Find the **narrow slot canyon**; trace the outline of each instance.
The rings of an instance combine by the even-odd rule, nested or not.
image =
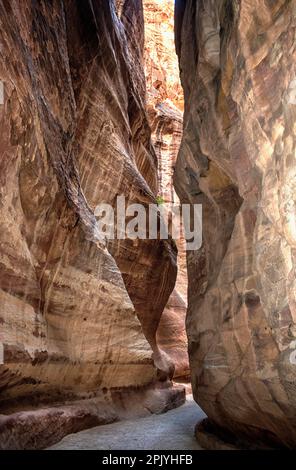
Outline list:
[[[0,450],[59,449],[82,450],[145,450],[296,449],[296,285],[295,281],[296,215],[295,205],[296,183],[296,0],[39,0],[0,0],[0,264]]]

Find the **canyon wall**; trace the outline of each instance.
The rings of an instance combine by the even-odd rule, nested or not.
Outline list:
[[[170,0],[144,0],[145,40],[145,65],[147,92],[147,105],[148,117],[152,132],[152,138],[158,161],[158,195],[160,202],[169,205],[179,205],[179,199],[174,189],[173,182],[173,173],[182,136],[183,108],[184,108],[183,93],[180,81],[177,56],[175,51],[174,38],[174,2]],[[161,317],[157,332],[157,336],[160,347],[168,354],[175,366],[175,377],[189,377],[189,366],[185,325],[185,319],[187,307],[187,274],[185,244],[183,235],[180,240],[176,240],[178,251],[178,271],[175,289],[172,293]]]
[[[295,80],[296,38],[295,1],[177,0],[175,15],[176,44],[185,96],[184,132],[175,175],[175,186],[182,201],[203,204],[203,246],[198,252],[188,252],[189,300],[187,326],[191,372],[195,399],[210,418],[210,426],[225,435],[244,437],[260,447],[264,439],[275,445],[296,446],[296,291],[295,272],[296,224],[295,211],[296,177],[295,142],[296,131]]]
[[[99,238],[97,222],[94,214],[97,204],[103,202],[115,205],[116,196],[124,195],[127,203],[133,202],[147,205],[155,201],[158,192],[157,159],[152,144],[145,106],[145,81],[143,63],[144,32],[142,4],[140,0],[120,2],[63,0],[17,2],[0,1],[0,80],[5,92],[0,107],[1,134],[0,141],[0,244],[0,340],[4,349],[4,362],[0,367],[0,409],[5,412],[26,398],[28,406],[41,401],[78,397],[101,390],[108,395],[111,389],[146,386],[160,379],[165,381],[173,375],[173,362],[160,350],[156,335],[160,317],[175,284],[176,272],[176,249],[172,241],[144,240],[107,240]]]

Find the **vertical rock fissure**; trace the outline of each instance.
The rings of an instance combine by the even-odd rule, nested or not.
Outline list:
[[[175,191],[173,183],[173,175],[182,135],[183,109],[183,92],[180,81],[177,56],[175,51],[174,34],[174,2],[170,0],[144,0],[145,44],[145,62],[148,118],[152,131],[152,139],[156,152],[158,164],[158,197],[161,203],[170,206],[179,204],[179,199]],[[175,287],[161,316],[157,332],[157,338],[162,349],[168,354],[175,366],[175,378],[186,380],[189,378],[189,370],[185,324],[187,304],[187,270],[186,263],[185,242],[183,236],[180,240],[176,240],[178,251],[178,271]]]

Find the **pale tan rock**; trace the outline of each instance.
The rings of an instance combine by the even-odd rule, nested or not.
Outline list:
[[[249,437],[254,440],[262,433],[269,441],[295,447],[296,441],[295,295],[295,233],[295,122],[296,112],[293,83],[296,76],[295,63],[295,1],[272,1],[254,0],[241,2],[178,0],[176,6],[176,44],[179,55],[182,82],[185,94],[184,134],[177,164],[175,184],[182,201],[203,204],[203,246],[199,251],[188,253],[189,300],[187,327],[194,397],[213,422],[237,435]]]
[[[184,105],[183,92],[180,81],[178,66],[178,60],[175,53],[174,30],[174,2],[167,0],[143,0],[145,23],[145,67],[148,99],[147,104],[155,107],[156,104],[162,104],[167,100],[183,112]]]
[[[0,365],[1,408],[5,409],[11,400],[33,397],[77,396],[86,392],[112,388],[141,387],[160,377],[164,380],[173,375],[173,366],[157,345],[156,333],[160,317],[175,283],[176,269],[176,250],[170,241],[125,241],[104,243],[98,239],[94,209],[99,202],[114,203],[117,195],[124,194],[129,202],[153,203],[157,194],[157,163],[145,110],[145,82],[143,68],[143,18],[140,1],[115,4],[101,0],[90,5],[72,0],[63,2],[12,2],[0,2],[0,26],[1,56],[0,79],[4,84],[4,103],[0,107],[0,218],[0,340],[4,346],[4,365]]]
[[[183,108],[183,93],[180,81],[177,56],[175,52],[174,39],[174,3],[169,0],[144,0],[145,38],[145,67],[147,87],[147,102],[148,116],[152,131],[152,139],[158,160],[158,194],[165,204],[179,205],[179,199],[173,187],[173,175],[178,152],[182,136]],[[189,367],[185,321],[187,305],[187,270],[186,265],[185,242],[184,238],[176,241],[178,252],[178,271],[176,285],[161,317],[157,332],[157,336],[160,346],[174,362],[175,368],[175,377],[189,376]]]

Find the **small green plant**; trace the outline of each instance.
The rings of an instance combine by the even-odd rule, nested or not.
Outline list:
[[[159,195],[156,197],[156,199],[157,205],[161,205],[165,203],[165,201],[163,197]]]

